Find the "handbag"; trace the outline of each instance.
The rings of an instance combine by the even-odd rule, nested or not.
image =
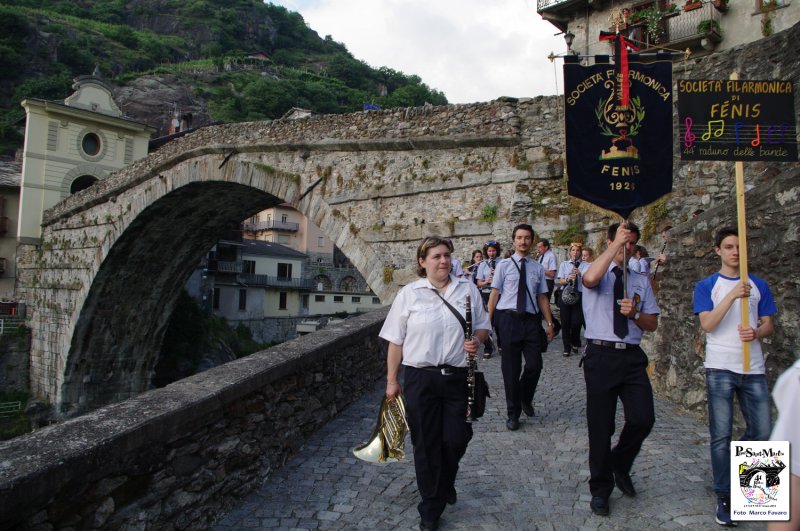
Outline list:
[[[474,400],[471,413],[474,418],[480,418],[485,414],[486,398],[491,396],[483,371],[475,370],[473,374],[475,387]],[[467,330],[467,324],[465,318],[435,289],[431,288],[458,320],[462,327],[466,336]]]
[[[578,302],[579,298],[579,293],[574,284],[571,283],[564,287],[561,294],[561,299],[564,304],[570,306],[574,305]]]

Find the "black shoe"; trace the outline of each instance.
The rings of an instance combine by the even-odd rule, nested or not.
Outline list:
[[[457,493],[454,487],[447,496],[446,501],[447,505],[455,505],[457,502]]]
[[[419,527],[420,531],[437,531],[439,523],[438,518],[437,520],[431,521],[420,520]]]
[[[492,353],[484,353],[483,358],[484,359],[490,359],[492,357]]]
[[[515,418],[509,418],[506,423],[506,426],[508,430],[514,431],[519,429],[520,425],[519,420]]]
[[[636,491],[633,485],[631,478],[629,474],[617,471],[614,471],[614,480],[617,487],[623,494],[629,497],[636,497]]]
[[[590,503],[590,507],[593,513],[600,516],[607,516],[609,513],[609,505],[607,499],[599,496],[593,496]]]
[[[563,353],[564,358],[565,357],[568,357],[572,354],[568,351],[567,351]]]
[[[523,403],[521,407],[522,407],[522,411],[529,417],[533,417],[535,414],[534,408],[532,404],[524,403]]]

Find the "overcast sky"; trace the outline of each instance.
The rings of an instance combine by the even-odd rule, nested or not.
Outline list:
[[[429,87],[443,92],[450,103],[467,103],[492,100],[502,96],[525,97],[561,93],[561,60],[552,63],[547,57],[552,52],[560,54],[567,50],[562,36],[553,36],[559,31],[536,13],[536,0],[273,0],[272,3],[300,13],[308,25],[322,37],[329,35],[336,41],[344,43],[353,56],[375,67],[385,66],[404,73],[418,75]],[[554,63],[560,79],[555,79]]]

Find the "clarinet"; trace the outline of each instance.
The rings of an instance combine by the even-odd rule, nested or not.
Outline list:
[[[478,420],[473,413],[473,407],[475,403],[475,394],[476,390],[475,379],[475,373],[477,370],[477,361],[475,356],[471,356],[466,352],[467,372],[468,396],[468,404],[466,418],[466,422],[474,422]],[[465,340],[470,340],[472,337],[472,317],[470,296],[466,295],[465,320],[466,324],[465,333]]]

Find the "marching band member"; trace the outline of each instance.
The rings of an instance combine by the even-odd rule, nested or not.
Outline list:
[[[486,339],[490,328],[488,316],[482,304],[477,304],[481,294],[471,280],[451,275],[452,242],[436,236],[429,236],[422,241],[417,250],[417,272],[420,279],[402,288],[395,298],[379,336],[388,341],[386,397],[396,398],[401,392],[398,376],[400,365],[404,366],[404,393],[408,423],[414,450],[414,463],[421,500],[418,506],[421,530],[437,529],[445,504],[456,504],[457,496],[454,484],[460,461],[472,436],[472,425],[466,421],[468,401],[467,371],[465,351],[473,357],[480,343]],[[473,339],[465,340],[462,325],[442,298],[464,317],[467,295],[472,301]]]
[[[627,496],[637,496],[630,474],[633,463],[655,422],[655,412],[652,388],[646,371],[648,364],[647,356],[639,345],[643,331],[656,331],[660,311],[648,279],[640,275],[627,274],[627,291],[624,282],[624,253],[631,254],[640,234],[638,228],[627,221],[624,225],[612,224],[607,231],[607,248],[583,274],[583,309],[586,327],[587,346],[582,361],[587,392],[586,410],[589,440],[590,491],[592,496],[590,507],[593,513],[603,516],[609,515],[609,497],[615,485]],[[611,439],[615,429],[615,418],[618,399],[622,401],[625,417],[624,425],[615,448],[611,449]]]

